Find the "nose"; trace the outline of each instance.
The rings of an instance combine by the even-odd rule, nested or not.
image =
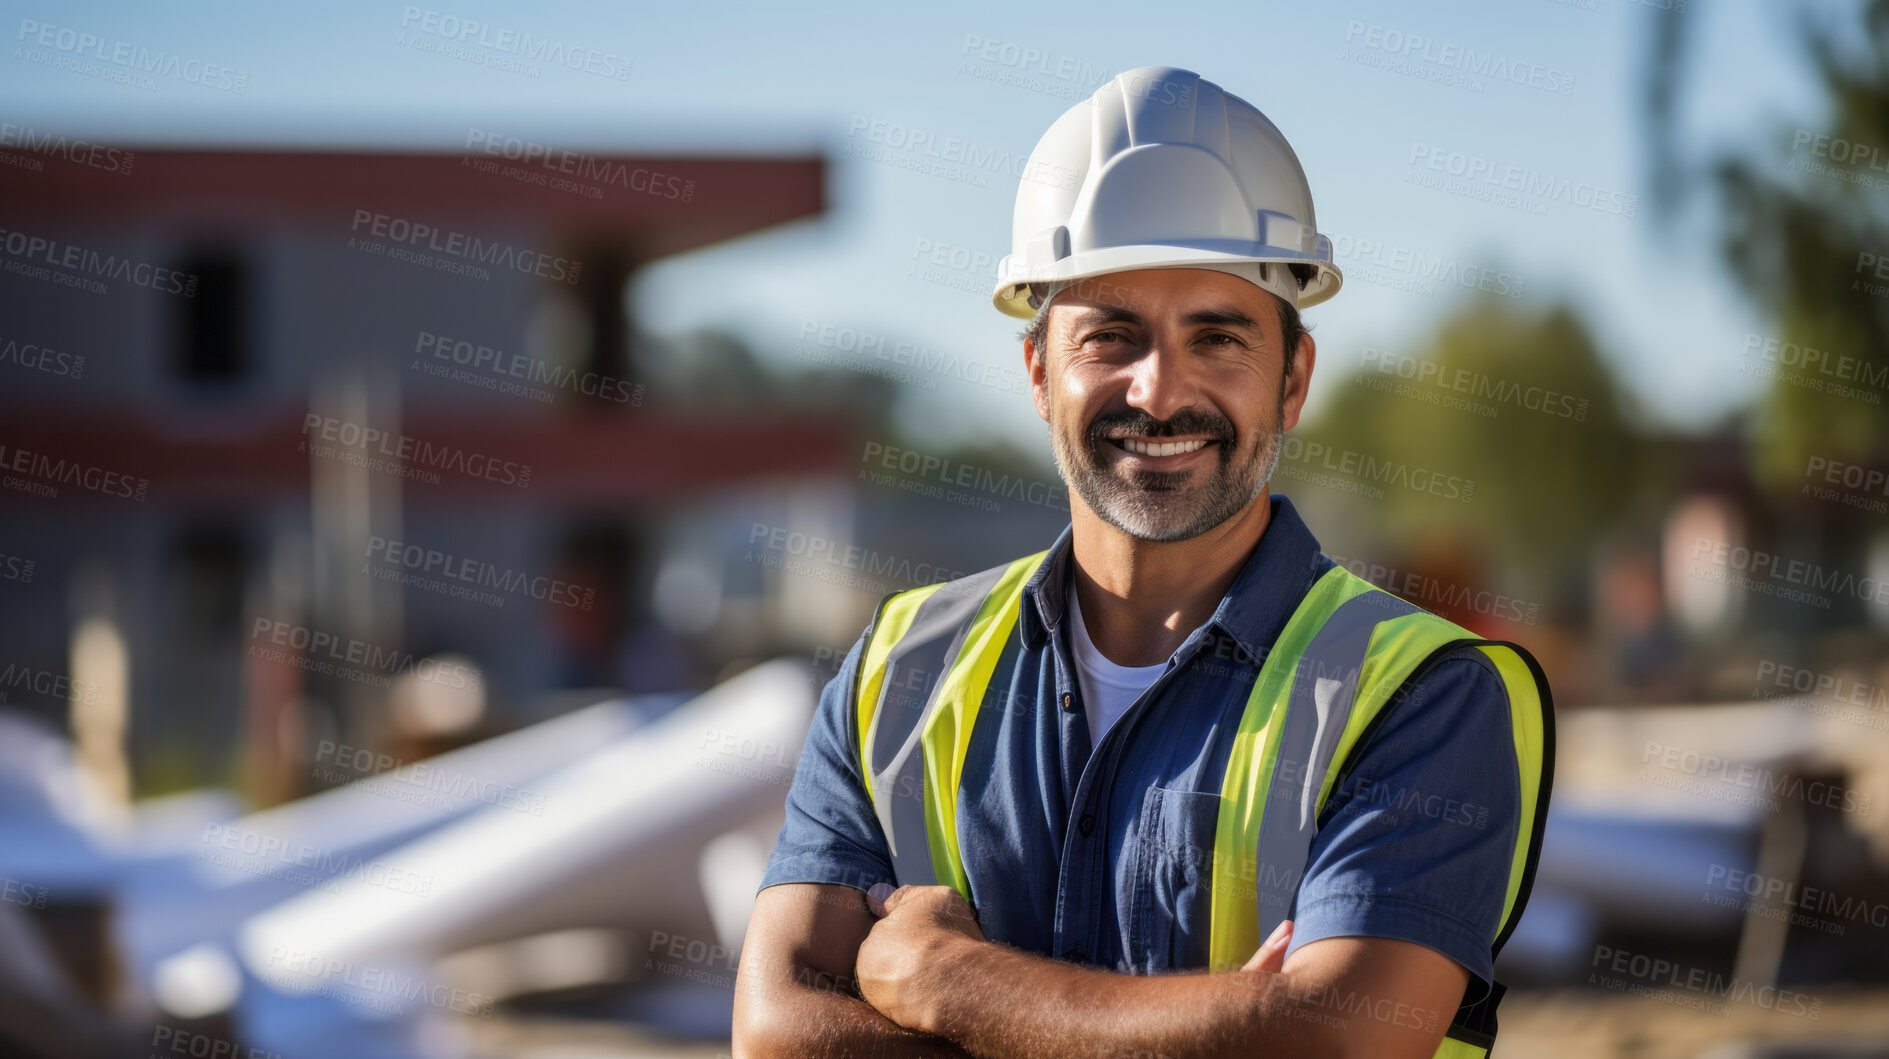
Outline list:
[[[1163,422],[1179,411],[1196,403],[1197,384],[1183,343],[1174,336],[1160,335],[1152,339],[1141,355],[1129,364],[1130,384],[1125,399],[1128,404]]]

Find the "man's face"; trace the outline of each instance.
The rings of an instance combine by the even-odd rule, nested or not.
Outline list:
[[[1195,538],[1239,513],[1261,495],[1276,465],[1283,433],[1297,424],[1315,357],[1312,341],[1304,338],[1294,364],[1284,350],[1275,297],[1237,276],[1204,269],[1150,269],[1110,274],[1083,281],[1057,295],[1049,309],[1046,350],[1025,349],[1039,415],[1048,422],[1056,461],[1065,480],[1097,516],[1131,536],[1152,542]]]

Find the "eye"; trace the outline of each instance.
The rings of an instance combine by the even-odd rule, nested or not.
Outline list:
[[[1112,340],[1117,341],[1125,341],[1127,337],[1120,332],[1111,330],[1089,335],[1084,344],[1091,342],[1103,342]]]
[[[1214,343],[1223,346],[1231,344],[1239,344],[1237,339],[1232,336],[1221,333],[1211,333],[1202,337],[1202,340]]]

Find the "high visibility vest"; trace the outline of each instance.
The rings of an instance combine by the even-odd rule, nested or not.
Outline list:
[[[1545,677],[1533,658],[1516,643],[1485,640],[1336,566],[1314,583],[1265,657],[1246,704],[1224,773],[1212,864],[1210,970],[1241,968],[1291,907],[1323,807],[1349,759],[1404,684],[1432,659],[1453,648],[1472,645],[1488,655],[1508,692],[1521,802],[1500,930],[1491,949],[1498,952],[1519,919],[1532,884],[1551,787],[1553,752],[1552,708]],[[854,683],[860,762],[899,884],[946,884],[972,902],[956,829],[958,790],[971,735],[997,662],[1015,629],[1027,582],[1048,550],[956,580],[892,593],[882,599],[869,626]],[[1452,1059],[1486,1055],[1495,1035],[1495,1008],[1505,987],[1495,982],[1489,995],[1475,1004],[1464,1002],[1435,1055]]]

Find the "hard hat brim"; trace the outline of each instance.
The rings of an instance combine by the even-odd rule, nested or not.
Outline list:
[[[1257,253],[1252,242],[1215,240],[1184,244],[1139,244],[1080,251],[1051,264],[1030,270],[1027,274],[1010,276],[1010,264],[1015,255],[1007,255],[999,264],[1000,281],[993,291],[993,305],[1007,315],[1028,320],[1036,313],[1028,304],[1029,284],[1083,279],[1119,272],[1156,268],[1186,267],[1207,264],[1262,263],[1305,264],[1315,266],[1319,273],[1302,289],[1296,302],[1301,310],[1318,304],[1334,296],[1343,283],[1342,272],[1328,259],[1281,247],[1265,247]]]

